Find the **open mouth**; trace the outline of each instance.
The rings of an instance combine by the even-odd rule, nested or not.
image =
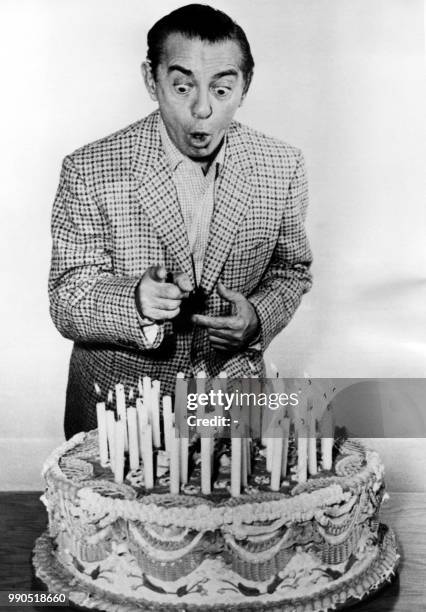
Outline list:
[[[201,147],[206,146],[209,142],[211,138],[210,134],[205,132],[191,132],[190,135],[190,139],[192,144],[197,147]]]

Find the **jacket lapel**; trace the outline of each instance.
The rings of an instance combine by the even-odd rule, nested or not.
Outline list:
[[[163,244],[173,255],[182,271],[186,272],[195,286],[188,239],[171,173],[162,147],[158,128],[159,116],[158,111],[151,114],[142,124],[135,147],[131,172],[136,182],[137,204],[142,206]],[[254,187],[251,179],[253,175],[250,152],[245,148],[238,124],[232,123],[228,131],[225,157],[216,188],[214,213],[211,222],[202,275],[200,284],[208,295],[211,292],[218,278],[231,249],[234,239],[251,203]]]
[[[132,171],[133,175],[136,180],[137,203],[142,206],[160,240],[173,256],[181,270],[187,273],[194,283],[190,254],[190,249],[186,231],[170,169],[163,151],[158,130],[158,112],[149,116],[146,126],[142,126],[138,142],[136,146]]]
[[[224,163],[219,178],[216,193],[214,211],[210,227],[209,237],[205,257],[201,281],[201,285],[208,294],[212,291],[229,254],[236,234],[250,206],[254,188],[251,180],[252,172],[249,153],[244,147],[238,134],[236,124],[232,124],[229,130]]]

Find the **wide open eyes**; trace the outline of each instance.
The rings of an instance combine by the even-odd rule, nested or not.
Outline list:
[[[233,90],[232,86],[228,85],[221,85],[215,84],[210,87],[210,90],[216,98],[221,99],[225,99],[231,96]],[[173,88],[176,93],[183,96],[188,95],[195,87],[193,83],[185,82],[179,82],[177,83],[173,83]]]
[[[228,86],[218,85],[217,85],[212,88],[214,93],[217,98],[226,98],[230,96],[232,92],[232,88]]]
[[[175,83],[173,86],[175,91],[180,95],[185,95],[189,93],[192,89],[193,85],[189,83]]]

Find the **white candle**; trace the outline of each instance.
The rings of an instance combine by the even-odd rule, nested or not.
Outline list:
[[[261,420],[261,442],[262,444],[266,449],[267,445],[267,431],[269,422],[265,406],[260,408]]]
[[[309,474],[313,475],[317,474],[317,449],[316,426],[316,421],[314,411],[312,407],[308,411],[308,430],[309,434],[308,449],[308,464]]]
[[[129,407],[127,410],[127,424],[128,428],[129,450],[130,469],[135,470],[139,468],[139,450],[138,435],[137,416],[137,412],[135,407]]]
[[[272,458],[271,481],[271,490],[275,491],[279,491],[281,482],[282,461],[283,447],[283,440],[281,436],[279,436],[272,439]]]
[[[262,407],[257,406],[250,402],[250,408],[249,406],[250,416],[250,434],[252,438],[260,438],[262,435]],[[242,388],[243,392],[257,395],[261,390],[259,381],[257,377],[251,377],[253,378],[243,379],[242,382]]]
[[[123,483],[124,471],[124,453],[125,431],[125,423],[120,417],[115,423],[115,482],[119,484]]]
[[[274,438],[268,440],[267,453],[267,470],[271,472],[271,486],[272,490],[279,490],[281,481],[282,461],[283,450],[282,429],[282,424],[284,417],[284,408],[281,406],[275,410],[273,419],[274,427]],[[276,394],[284,394],[285,388],[285,384],[283,380],[278,378],[278,370],[276,373],[276,378],[272,381],[273,389]]]
[[[107,434],[109,453],[111,470],[114,472],[115,470],[115,416],[113,410],[106,410],[106,418]]]
[[[297,450],[297,472],[298,482],[302,483],[306,482],[307,478],[307,428],[304,422],[298,427]]]
[[[273,442],[274,438],[265,438],[266,448],[266,468],[268,472],[271,472],[272,470],[273,447]]]
[[[231,442],[231,495],[235,497],[239,496],[241,491],[241,438],[237,437],[232,437]]]
[[[282,459],[281,474],[284,479],[287,473],[288,452],[289,440],[290,419],[288,416],[284,416],[282,423],[283,446],[282,453]]]
[[[156,448],[160,448],[161,444],[160,423],[160,411],[159,407],[160,397],[160,381],[155,380],[152,384],[151,401],[152,427],[153,443]]]
[[[203,436],[201,439],[201,489],[203,494],[207,495],[211,493],[211,450],[212,438]]]
[[[143,398],[138,397],[136,400],[136,407],[138,415],[138,419],[139,418],[145,423],[151,423],[151,420],[149,410],[147,405],[143,399]]]
[[[143,442],[142,451],[143,455],[144,477],[144,485],[147,490],[152,489],[154,485],[153,464],[153,458],[152,435],[152,426],[150,423],[146,423],[143,432]]]
[[[175,421],[179,423],[180,436],[189,435],[187,421],[187,399],[188,383],[181,371],[176,376],[174,406]]]
[[[333,418],[331,404],[326,405],[321,424],[321,448],[322,468],[325,470],[332,470],[332,453],[334,441],[333,434]]]
[[[247,438],[246,440],[247,450],[247,476],[251,475],[252,471],[251,467],[252,447],[252,442],[251,438]]]
[[[96,406],[98,435],[99,448],[100,462],[104,468],[108,461],[108,443],[107,432],[106,415],[105,402],[98,402]]]
[[[152,425],[152,418],[151,403],[152,405],[151,399],[152,391],[151,378],[148,376],[144,376],[142,379],[142,398],[144,409],[148,415],[147,422]]]
[[[148,376],[144,376],[142,380],[142,392],[143,398],[148,406],[150,405],[151,389],[152,389],[151,382],[151,378]]]
[[[261,439],[262,443],[265,448],[267,464],[267,470],[271,472],[272,462],[272,438],[269,437],[271,433],[272,425],[272,412],[269,407],[265,406],[259,409],[263,412],[261,412]],[[275,392],[275,380],[274,378],[273,387],[273,392]],[[270,389],[269,383],[267,388]]]
[[[118,418],[121,418],[124,424],[126,421],[126,404],[124,387],[121,383],[115,384],[116,402],[116,406]],[[124,446],[125,450],[128,450],[128,442],[127,431],[125,427],[124,438]]]
[[[143,432],[145,428],[149,421],[149,416],[145,406],[142,398],[137,398],[136,401],[137,421],[138,435],[139,451],[139,455],[140,459],[143,459],[142,447],[143,445]]]
[[[179,493],[180,487],[180,440],[177,436],[177,432],[173,426],[171,433],[171,438],[170,443],[171,447],[170,454],[170,493],[175,495]]]
[[[321,438],[321,444],[322,466],[323,470],[332,470],[332,451],[334,442],[333,438]]]
[[[243,488],[247,487],[248,481],[248,445],[247,447],[248,439],[246,438],[242,438],[242,449],[241,472],[241,483]]]
[[[180,479],[183,484],[187,484],[188,480],[188,458],[189,438],[180,438],[180,443],[181,447],[180,452],[180,461],[181,465],[180,472]]]
[[[297,415],[295,424],[297,433],[297,475],[299,483],[306,482],[307,478],[308,450],[308,434],[307,411],[307,392],[306,387],[299,389],[299,403],[297,409]]]
[[[163,396],[162,402],[163,412],[163,424],[164,434],[165,450],[170,453],[171,451],[172,422],[172,401],[170,396]]]
[[[205,394],[206,388],[206,374],[203,370],[197,373],[195,382],[196,386],[196,391],[198,399],[202,394]],[[200,403],[198,403],[197,410],[197,418],[203,419],[206,411],[206,407]],[[197,427],[197,431],[202,437],[208,435],[208,432],[204,426],[201,425]]]

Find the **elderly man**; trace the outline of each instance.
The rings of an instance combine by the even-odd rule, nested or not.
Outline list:
[[[159,110],[125,129],[80,149],[65,158],[53,212],[53,253],[49,286],[52,318],[61,333],[74,341],[68,381],[65,432],[67,437],[95,426],[95,382],[105,394],[119,381],[132,388],[144,374],[162,381],[163,391],[171,394],[178,371],[189,376],[203,369],[210,377],[224,370],[232,377],[264,374],[263,351],[283,327],[289,322],[310,284],[311,255],[303,226],[307,201],[307,187],[301,151],[239,124],[233,119],[249,88],[254,65],[248,41],[242,29],[225,14],[207,6],[194,4],[178,9],[157,22],[149,32],[147,61],[143,64],[143,76],[150,97],[158,103]]]

